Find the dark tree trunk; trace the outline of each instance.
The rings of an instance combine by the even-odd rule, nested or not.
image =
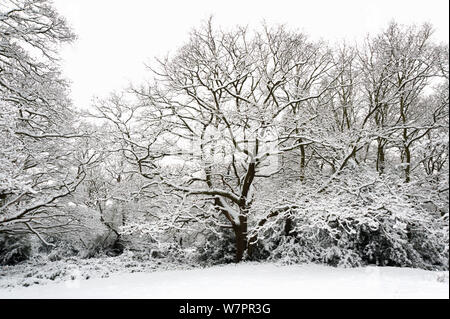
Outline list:
[[[405,182],[408,183],[410,182],[411,162],[411,158],[410,145],[408,142],[408,129],[404,127],[403,132],[404,154],[404,159],[402,159],[403,164],[405,164]],[[401,119],[404,126],[407,123],[404,97],[402,96],[400,100],[400,111]]]
[[[285,222],[284,229],[285,236],[292,236],[291,231],[292,233],[293,226],[293,222],[291,218],[289,217],[287,217]]]
[[[247,217],[245,216],[240,216],[239,219],[240,219],[240,223],[239,225],[235,225],[233,228],[235,235],[236,254],[235,261],[237,263],[239,263],[243,258],[248,245],[247,224]]]
[[[302,145],[300,147],[300,181],[303,182],[305,177],[306,160],[306,156],[305,147],[306,146]],[[300,139],[300,143],[302,142]]]
[[[405,146],[405,182],[408,183],[410,182],[411,168],[411,154],[409,146]]]
[[[377,154],[377,158],[376,167],[377,171],[381,174],[383,174],[385,166],[385,158],[384,145],[382,141],[380,139],[378,142]]]

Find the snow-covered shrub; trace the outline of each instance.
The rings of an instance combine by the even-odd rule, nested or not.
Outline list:
[[[449,235],[448,213],[439,208],[448,205],[448,196],[442,196],[439,185],[434,185],[430,182],[404,183],[394,177],[386,177],[361,171],[352,171],[352,174],[344,174],[330,184],[325,192],[315,192],[304,185],[298,186],[296,195],[290,198],[291,210],[279,215],[270,223],[260,229],[258,239],[268,253],[271,260],[280,260],[287,263],[308,262],[316,262],[339,266],[357,266],[367,264],[386,266],[395,266],[418,267],[428,269],[448,269],[448,255]],[[293,226],[289,234],[285,233],[284,227],[287,218],[292,220]]]
[[[316,228],[312,228],[307,232],[298,232],[293,235],[289,235],[273,232],[272,239],[278,238],[277,240],[269,241],[262,245],[265,251],[268,255],[268,259],[274,261],[280,261],[285,264],[308,263],[312,262],[317,263],[322,263],[334,266],[351,267],[361,266],[363,262],[360,256],[350,246],[345,238],[338,239],[325,230]]]
[[[158,221],[135,223],[130,223],[126,226],[121,228],[121,236],[127,240],[127,248],[139,254],[147,254],[154,259],[163,259],[168,262],[183,263],[187,264],[196,263],[207,265],[223,264],[235,261],[235,251],[234,234],[232,230],[226,229],[214,228],[214,224],[208,224],[197,222],[192,222],[184,228],[178,228],[163,217]],[[214,229],[210,232],[205,230],[205,228]]]
[[[82,258],[90,258],[97,257],[102,255],[113,256],[117,256],[123,253],[125,246],[123,242],[117,236],[109,234],[104,235],[99,235],[90,241],[85,248],[82,250],[81,255]]]
[[[15,265],[19,263],[27,260],[31,255],[31,244],[29,240],[26,236],[20,236],[0,235],[0,265]]]
[[[197,258],[201,263],[205,263],[210,265],[221,264],[227,264],[235,261],[235,248],[233,235],[231,231],[226,231],[226,230],[219,233],[211,233],[206,239],[203,245],[198,246],[196,251],[198,255]]]
[[[46,256],[47,259],[51,261],[55,261],[63,259],[68,257],[77,256],[80,250],[80,247],[78,247],[73,242],[56,237],[48,237],[47,242],[53,245],[47,245],[41,242],[38,248],[37,252],[42,255]]]
[[[194,262],[196,259],[197,253],[196,255],[195,247],[182,247],[179,243],[171,242],[166,243],[159,243],[156,249],[151,250],[151,257],[153,258],[162,259],[166,262],[175,263],[179,263],[188,264]]]

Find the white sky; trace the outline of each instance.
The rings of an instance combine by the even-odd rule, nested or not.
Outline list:
[[[435,40],[448,43],[449,31],[449,0],[443,0],[258,0],[161,0],[157,1],[139,0],[54,0],[56,7],[67,20],[79,37],[76,43],[63,49],[63,69],[66,77],[72,81],[72,97],[77,107],[85,108],[89,106],[92,96],[105,96],[114,90],[119,90],[127,86],[130,81],[136,82],[142,80],[147,73],[143,64],[151,62],[154,56],[161,56],[180,47],[188,38],[188,34],[191,29],[198,26],[212,14],[216,25],[227,27],[238,24],[253,26],[258,26],[264,19],[269,23],[285,23],[292,28],[297,28],[314,37],[332,41],[342,39],[352,41],[360,39],[369,32],[373,34],[384,28],[392,18],[403,24],[431,22],[435,29]]]

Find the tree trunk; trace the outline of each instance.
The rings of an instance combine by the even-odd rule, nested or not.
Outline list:
[[[305,178],[306,159],[306,157],[305,146],[301,144],[300,149],[300,181],[303,182]],[[300,138],[300,143],[302,143],[302,141]]]
[[[411,154],[409,146],[405,146],[405,182],[408,183],[410,182],[411,166]]]
[[[383,143],[380,138],[378,141],[377,156],[376,168],[379,173],[382,174],[383,174],[385,166],[385,158],[384,147]]]
[[[292,236],[291,232],[293,228],[293,222],[291,218],[289,217],[287,217],[285,222],[284,229],[285,236]]]
[[[247,250],[248,241],[247,232],[247,217],[245,216],[240,216],[239,219],[240,219],[240,223],[239,225],[235,225],[233,228],[235,234],[235,238],[236,252],[235,262],[238,263],[243,259],[245,251]]]

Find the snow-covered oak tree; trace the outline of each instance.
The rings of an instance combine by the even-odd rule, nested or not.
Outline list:
[[[282,154],[313,143],[315,139],[305,127],[313,127],[308,113],[303,114],[299,108],[304,104],[320,104],[321,98],[335,84],[330,72],[334,67],[332,56],[325,44],[312,42],[305,35],[295,32],[290,32],[283,27],[273,28],[266,27],[253,33],[244,28],[227,31],[215,30],[210,20],[202,29],[192,31],[189,42],[179,50],[175,56],[159,61],[159,67],[154,71],[155,83],[132,89],[133,107],[112,99],[97,106],[97,112],[94,116],[105,119],[114,124],[120,139],[120,150],[135,168],[134,172],[150,180],[144,188],[154,189],[157,185],[182,197],[196,197],[206,215],[216,214],[217,225],[234,230],[236,244],[236,260],[240,261],[251,244],[248,239],[250,212],[254,195],[262,181],[279,173],[278,159]],[[184,167],[175,174],[161,168],[164,164],[173,161]],[[184,209],[184,213],[193,209],[200,210],[197,204]]]

